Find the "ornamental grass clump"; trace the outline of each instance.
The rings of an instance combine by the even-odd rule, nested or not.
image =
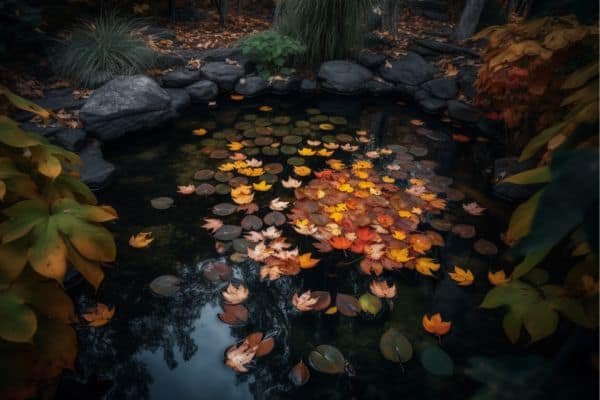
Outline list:
[[[147,46],[140,33],[143,27],[139,20],[129,20],[113,15],[99,17],[92,21],[84,21],[70,32],[67,38],[61,41],[56,48],[51,60],[56,73],[64,78],[73,80],[83,87],[96,88],[117,75],[129,75],[142,72],[152,67],[156,59],[156,53]]]

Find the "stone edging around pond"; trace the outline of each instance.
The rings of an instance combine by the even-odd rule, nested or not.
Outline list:
[[[475,125],[486,120],[479,109],[458,99],[474,97],[473,85],[476,75],[475,69],[460,71],[456,77],[436,77],[439,70],[414,51],[393,60],[387,60],[384,55],[366,51],[361,52],[355,57],[356,62],[341,60],[325,62],[320,66],[316,80],[295,76],[267,81],[254,74],[254,65],[237,49],[212,49],[203,52],[202,60],[206,63],[198,70],[184,69],[185,59],[171,56],[162,58],[163,67],[176,67],[172,71],[161,77],[153,78],[143,75],[121,76],[115,78],[96,90],[86,101],[75,101],[64,93],[56,90],[53,98],[41,99],[40,104],[54,110],[63,108],[69,110],[80,109],[80,118],[84,124],[84,129],[39,128],[29,123],[23,123],[24,128],[40,133],[56,143],[70,150],[79,152],[83,160],[82,179],[95,190],[104,187],[115,172],[114,166],[103,159],[99,141],[104,142],[114,140],[132,132],[155,128],[175,118],[180,112],[194,103],[205,104],[217,98],[220,94],[234,92],[249,98],[266,94],[287,95],[296,93],[313,94],[324,92],[346,95],[391,95],[406,100],[414,100],[426,113],[437,114],[446,113],[451,118],[460,122]]]

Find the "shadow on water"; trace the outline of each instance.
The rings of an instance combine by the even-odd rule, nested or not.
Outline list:
[[[458,144],[450,140],[428,140],[407,122],[415,117],[427,121],[427,128],[446,137],[457,131],[477,135],[464,128],[457,128],[387,99],[330,97],[319,99],[266,98],[225,105],[215,110],[194,109],[182,116],[174,126],[156,132],[140,133],[106,149],[107,157],[120,168],[116,183],[101,195],[101,201],[115,206],[121,219],[112,226],[119,248],[118,261],[96,295],[82,285],[71,290],[80,311],[96,301],[116,306],[115,318],[102,329],[78,328],[80,348],[76,371],[65,375],[57,398],[116,399],[356,399],[466,399],[473,393],[477,385],[466,378],[461,369],[470,355],[496,355],[510,351],[495,314],[481,312],[477,307],[486,289],[486,271],[502,261],[475,255],[471,242],[446,234],[446,245],[432,254],[445,266],[468,265],[478,277],[474,286],[460,289],[446,277],[436,280],[415,275],[412,271],[401,270],[394,277],[399,292],[392,309],[388,307],[376,318],[350,318],[309,313],[300,315],[291,305],[292,293],[309,289],[358,294],[368,291],[368,280],[353,267],[337,267],[335,256],[323,254],[322,267],[267,283],[258,281],[258,265],[248,261],[234,266],[234,277],[243,280],[250,290],[248,304],[250,323],[243,327],[231,327],[219,321],[221,287],[204,281],[198,266],[216,256],[213,238],[200,226],[213,205],[224,200],[217,194],[204,199],[197,196],[179,197],[174,194],[176,186],[189,183],[198,169],[214,168],[215,163],[199,151],[201,138],[190,135],[191,130],[205,125],[211,132],[230,128],[247,113],[256,113],[261,103],[273,105],[275,115],[291,115],[293,120],[306,118],[304,109],[317,106],[323,114],[345,116],[350,130],[367,129],[376,140],[372,147],[392,144],[427,146],[427,158],[438,162],[437,174],[453,177],[485,197],[487,177],[482,169],[502,150],[492,141],[481,144]],[[432,340],[420,327],[423,313],[440,312],[454,323],[452,332],[443,338],[443,345],[459,367],[453,378],[441,378],[428,375],[415,358],[403,366],[387,362],[378,351],[379,336],[390,326],[400,329],[413,343],[417,350]],[[306,385],[296,389],[287,378],[290,368],[309,353],[313,346],[326,343],[337,346],[357,371],[355,378],[327,376],[311,370],[312,377]],[[254,331],[276,333],[276,347],[271,354],[256,361],[247,374],[236,374],[222,363],[225,349]],[[505,222],[488,216],[481,221],[452,209],[461,223],[476,223],[481,236],[497,243]],[[154,295],[147,286],[157,275],[172,274],[182,278],[181,290],[168,299]],[[152,231],[156,239],[148,249],[133,249],[127,245],[128,237],[140,231]],[[148,200],[161,196],[175,197],[175,207],[162,211],[152,209]],[[276,191],[260,198],[288,196]],[[297,242],[309,252],[310,243]]]

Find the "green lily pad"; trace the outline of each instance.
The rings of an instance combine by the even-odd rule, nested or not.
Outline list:
[[[156,294],[162,296],[169,297],[175,295],[179,291],[180,287],[181,280],[177,277],[172,275],[165,275],[155,278],[149,285],[151,290]]]
[[[336,142],[336,137],[332,135],[324,135],[321,137],[321,141],[325,143],[332,143]]]
[[[427,147],[413,146],[409,148],[408,152],[413,155],[418,157],[422,157],[426,155],[427,155],[428,151]]]
[[[253,128],[253,124],[247,121],[241,121],[236,123],[235,122],[234,128],[238,129],[239,130],[244,130],[244,131],[248,129]]]
[[[275,156],[279,155],[279,149],[275,147],[263,147],[262,149],[262,153],[267,156]]]
[[[340,374],[345,372],[345,359],[342,353],[336,348],[330,345],[318,345],[309,355],[309,362],[312,368],[320,372],[330,374]]]
[[[280,149],[281,154],[290,155],[296,154],[297,150],[297,147],[290,145],[282,145]]]
[[[242,185],[247,185],[248,183],[249,182],[247,177],[243,176],[238,176],[229,180],[229,185],[234,188],[239,186]]]
[[[172,198],[168,197],[157,197],[159,198],[155,198],[150,201],[152,207],[159,210],[164,210],[169,208],[174,204],[174,200]]]
[[[309,121],[303,120],[299,120],[295,122],[295,126],[301,128],[307,128],[311,125]]]
[[[354,139],[351,135],[344,133],[339,133],[341,134],[337,134],[335,137],[338,142],[345,143],[349,143],[353,141]]]
[[[243,117],[244,120],[247,121],[254,121],[258,118],[256,114],[245,114]]]
[[[304,165],[305,163],[305,159],[301,157],[291,157],[287,160],[287,164],[293,166],[297,166]]]
[[[362,309],[360,304],[358,300],[353,296],[345,294],[339,293],[336,296],[336,305],[338,312],[345,316],[350,317],[354,317],[358,315]]]
[[[276,175],[269,173],[265,173],[259,177],[259,181],[265,180],[264,181],[268,184],[272,184],[276,183],[279,179],[278,179],[277,175]]]
[[[258,135],[256,131],[257,130],[251,129],[246,129],[248,130],[244,130],[243,135],[246,138],[253,139],[251,138],[256,138]]]
[[[210,158],[213,159],[224,159],[229,157],[229,151],[224,149],[214,149],[209,155]]]
[[[215,139],[226,139],[227,134],[225,132],[221,131],[216,131],[218,132],[214,132],[212,136]]]
[[[379,347],[382,354],[387,360],[398,363],[404,363],[410,360],[413,355],[413,348],[408,339],[394,328],[390,328],[380,337]]]
[[[237,206],[231,203],[220,203],[215,205],[214,205],[212,209],[213,214],[214,214],[218,216],[227,216],[232,214],[237,211]]]
[[[291,117],[289,116],[277,116],[272,119],[272,122],[279,125],[283,125],[287,124],[291,122]]]
[[[212,138],[206,138],[199,141],[200,145],[207,147],[216,147],[216,145],[218,142],[218,141]]]
[[[232,241],[233,247],[234,250],[239,253],[247,253],[247,248],[251,245],[253,244],[247,240],[243,238],[237,238]]]
[[[347,122],[346,118],[339,116],[333,116],[329,117],[329,119],[330,122],[336,125],[346,125],[347,123]]]
[[[316,115],[321,113],[320,109],[316,108],[309,108],[305,110],[306,113],[310,115]]]
[[[226,195],[230,193],[231,191],[231,186],[225,183],[221,183],[215,186],[215,192],[220,195]]]
[[[311,123],[318,124],[326,122],[329,120],[327,116],[322,114],[320,115],[315,115],[309,118],[309,120]]]
[[[268,136],[262,136],[255,139],[254,142],[256,146],[268,146],[272,144],[274,139]]]
[[[272,123],[269,119],[265,118],[257,118],[255,121],[255,126],[260,127],[266,127],[271,125]]]
[[[242,150],[243,153],[249,156],[255,156],[259,154],[260,152],[260,148],[256,147],[247,147]]]
[[[271,164],[267,164],[264,166],[264,170],[269,173],[274,175],[279,174],[282,172],[283,172],[284,168],[282,164],[278,163],[269,163]]]
[[[254,215],[247,215],[242,219],[240,223],[243,229],[248,230],[258,230],[262,228],[263,224],[263,223],[262,219]]]
[[[223,183],[227,182],[233,178],[234,176],[232,172],[227,172],[219,171],[215,173],[214,178],[216,180],[219,182]]]
[[[382,305],[381,299],[375,296],[370,293],[364,293],[358,300],[361,308],[363,312],[374,315],[378,314],[381,311]]]
[[[450,356],[443,350],[437,346],[431,345],[425,348],[421,354],[420,359],[422,365],[430,374],[437,376],[443,376],[445,377],[452,376],[454,372],[454,363]]]
[[[265,224],[268,225],[280,226],[286,223],[286,218],[284,214],[280,212],[276,211],[272,211],[265,215],[263,219]]]
[[[302,138],[301,136],[293,135],[290,135],[283,137],[282,142],[283,144],[292,145],[297,145],[302,142]]]
[[[265,126],[257,126],[255,129],[256,134],[262,136],[271,136],[273,133],[273,128]]]
[[[284,126],[276,126],[272,128],[272,132],[274,136],[278,137],[282,137],[286,136],[290,134],[290,131],[288,127]]]

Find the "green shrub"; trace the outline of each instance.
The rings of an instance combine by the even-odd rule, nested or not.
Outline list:
[[[361,46],[367,29],[366,23],[373,4],[373,0],[285,0],[282,6],[282,12],[281,21],[278,26],[281,33],[288,35],[302,42],[306,47],[306,52],[298,60],[303,63],[314,66],[325,60],[345,58],[351,50]]]
[[[275,31],[270,30],[249,36],[238,44],[242,49],[243,53],[250,56],[251,60],[257,65],[257,70],[262,76],[266,76],[276,74],[285,74],[289,73],[289,69],[284,67],[291,56],[302,54],[306,48],[298,41]]]
[[[69,37],[59,43],[51,61],[57,73],[65,78],[73,80],[85,87],[97,87],[118,75],[128,75],[145,71],[155,63],[156,55],[146,44],[138,34],[141,24],[136,20],[128,20],[112,15],[100,17],[93,21],[84,22],[71,31]]]

